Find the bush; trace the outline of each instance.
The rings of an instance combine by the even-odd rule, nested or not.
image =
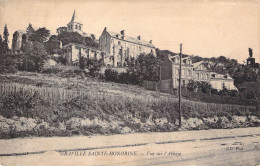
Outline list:
[[[100,71],[102,66],[104,65],[102,59],[98,60],[99,59],[93,59],[82,57],[80,57],[79,60],[79,65],[80,69],[84,70],[86,67],[89,71],[89,74],[94,77],[98,76],[98,74]]]
[[[108,68],[107,70],[106,68],[104,75],[105,73],[105,79],[108,81],[117,82],[119,77],[118,75],[118,71]]]
[[[16,73],[17,71],[17,57],[15,55],[3,54],[0,57],[1,58],[0,63],[0,73]]]
[[[49,74],[56,74],[62,71],[61,69],[57,68],[46,68],[48,69],[44,69],[40,72],[44,73]]]
[[[4,116],[4,117],[11,118],[12,116],[27,117],[31,117],[29,111],[35,108],[38,99],[37,92],[32,93],[28,91],[24,91],[20,90],[19,92],[13,93],[10,94],[3,97],[1,103],[2,103],[2,107],[0,111],[0,114]]]

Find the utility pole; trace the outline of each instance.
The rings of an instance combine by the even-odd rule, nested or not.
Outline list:
[[[179,75],[179,86],[178,90],[179,102],[179,127],[181,127],[181,118],[182,114],[181,107],[181,82],[182,68],[182,44],[180,44],[180,60]]]

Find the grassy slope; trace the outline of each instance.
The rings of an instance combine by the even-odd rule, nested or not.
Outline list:
[[[0,101],[0,114],[3,115],[7,112],[12,111],[17,116],[23,116],[43,120],[53,126],[55,126],[59,123],[67,123],[72,117],[85,119],[88,118],[93,120],[96,118],[109,124],[115,123],[115,126],[128,127],[136,131],[172,131],[172,124],[175,124],[178,117],[178,101],[176,96],[164,93],[150,91],[138,86],[128,85],[109,82],[105,82],[89,77],[83,77],[79,74],[65,72],[56,74],[45,74],[35,73],[19,72],[15,74],[1,75],[0,78],[1,81],[14,82],[21,84],[29,84],[40,87],[52,87],[65,89],[87,91],[87,95],[76,97],[67,101],[54,102],[43,100],[40,98],[32,100],[34,107],[26,110],[20,107],[14,107],[12,101],[17,101],[17,93],[13,96],[3,95]],[[188,118],[195,117],[200,119],[208,117],[220,116],[224,116],[229,118],[234,115],[242,116],[249,115],[256,115],[255,107],[246,106],[208,103],[197,101],[192,101],[184,99],[182,105],[183,117]],[[90,128],[81,128],[76,130],[76,133],[83,133],[87,131],[90,133],[105,133],[109,130],[102,131],[105,124],[102,123]],[[145,123],[158,120],[158,118],[166,118],[170,126],[164,126],[152,128],[148,126],[139,126]],[[65,135],[75,134],[75,127],[71,127],[67,125],[67,129]],[[4,108],[11,106],[10,110],[3,110],[4,101],[11,104]],[[122,130],[118,128],[113,128],[109,133],[116,133]],[[31,135],[38,135],[32,132]],[[60,134],[53,133],[55,136]],[[24,114],[18,114],[19,111]],[[46,135],[44,132],[42,135]]]

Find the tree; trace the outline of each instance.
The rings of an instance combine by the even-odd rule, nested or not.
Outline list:
[[[62,44],[65,45],[70,43],[85,44],[85,40],[84,37],[82,37],[79,33],[75,32],[64,32],[60,33],[57,37],[58,37],[58,40],[62,41]]]
[[[44,44],[38,41],[27,41],[25,44],[24,42],[23,51],[25,53],[23,57],[23,61],[21,65],[19,66],[19,70],[32,71],[40,71],[42,68],[45,62],[48,58],[47,53],[45,49]]]
[[[34,41],[43,42],[47,40],[50,34],[50,31],[44,27],[45,28],[40,28],[32,33],[32,34],[29,38],[29,40]]]
[[[186,87],[187,89],[188,90],[193,92],[197,90],[198,86],[197,82],[193,80],[190,80]]]
[[[94,42],[96,39],[95,35],[93,34],[91,34],[91,37]]]
[[[61,52],[60,45],[60,41],[59,41],[57,36],[56,35],[52,35],[47,42],[44,43],[45,48],[48,53],[51,54],[58,52]]]
[[[140,85],[141,84],[143,80],[154,81],[158,81],[159,79],[160,65],[160,59],[151,54],[141,54],[136,58],[138,59],[130,58],[131,59],[127,61],[127,72],[130,78],[134,80],[129,80],[131,83],[138,84]]]
[[[257,74],[254,70],[254,69],[249,66],[243,66],[241,64],[233,74],[232,76],[234,79],[234,84],[236,85],[241,84],[245,82],[256,82],[257,80],[258,75]]]
[[[4,52],[3,47],[3,40],[1,34],[0,37],[0,54],[2,54]]]
[[[8,42],[9,44],[8,37],[9,35],[7,26],[5,23],[4,32],[3,36],[4,34],[3,39],[4,37],[3,46],[3,52],[6,53],[10,50],[9,49]]]
[[[86,67],[89,71],[89,73],[91,76],[95,76],[98,74],[101,69],[101,68],[104,64],[103,65],[103,61],[101,58],[100,60],[96,59],[86,58],[81,56],[79,59],[79,66],[83,71]]]
[[[33,28],[31,23],[30,22],[26,30],[28,36],[32,35],[34,32],[34,28]]]

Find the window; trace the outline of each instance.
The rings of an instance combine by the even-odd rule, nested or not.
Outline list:
[[[207,80],[209,80],[209,74],[207,74],[206,77]]]
[[[79,24],[79,30],[81,30],[81,26]]]
[[[118,45],[121,45],[121,43],[122,42],[118,41]]]
[[[175,69],[175,73],[177,76],[179,72],[179,68],[177,66]]]
[[[141,51],[141,47],[139,45],[139,51]]]
[[[222,83],[222,87],[224,90],[225,86],[225,83]]]
[[[188,76],[191,76],[191,71],[192,70],[188,69]]]
[[[197,73],[197,79],[199,79],[199,73]]]
[[[76,30],[78,27],[78,25],[76,25],[75,28]]]

